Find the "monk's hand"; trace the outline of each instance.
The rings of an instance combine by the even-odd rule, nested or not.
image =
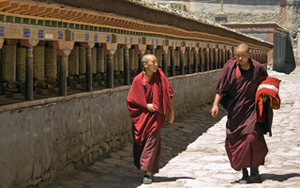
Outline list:
[[[267,95],[263,95],[262,98],[263,102],[266,102],[268,98]]]
[[[218,114],[219,110],[218,105],[214,104],[211,110],[211,114],[214,119]]]
[[[147,105],[147,110],[151,112],[155,112],[156,110],[153,104],[149,103]]]

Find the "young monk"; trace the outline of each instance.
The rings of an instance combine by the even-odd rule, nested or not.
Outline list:
[[[134,153],[134,163],[137,168],[145,171],[145,175],[143,179],[143,183],[148,184],[152,183],[152,174],[159,172],[160,152],[161,147],[160,142],[160,135],[162,127],[164,126],[166,117],[168,117],[168,120],[171,124],[174,120],[174,111],[172,107],[171,100],[173,96],[172,86],[167,79],[162,70],[158,68],[157,59],[154,55],[149,54],[142,57],[142,62],[145,70],[138,74],[134,79],[127,98],[128,107],[133,124],[132,125],[132,132],[134,140],[133,155]]]
[[[228,113],[226,127],[227,138],[226,136],[225,146],[232,168],[238,171],[242,170],[243,177],[238,183],[256,183],[261,182],[258,167],[264,164],[265,157],[268,151],[266,143],[263,134],[262,125],[256,122],[255,103],[255,95],[260,82],[260,78],[268,76],[264,67],[258,62],[250,58],[251,54],[249,48],[246,44],[240,44],[236,49],[236,57],[228,61],[225,65],[222,72],[219,77],[217,86],[215,99],[211,111],[212,116],[215,117],[219,112],[218,104],[221,103]],[[246,167],[250,167],[250,177]],[[263,102],[267,102],[265,98]]]

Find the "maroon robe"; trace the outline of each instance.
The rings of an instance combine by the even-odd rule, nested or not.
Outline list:
[[[243,70],[238,66],[236,58],[233,58],[226,63],[220,76],[219,77],[216,93],[223,95],[221,101],[221,105],[228,111],[228,119],[226,125],[226,133],[227,135],[225,143],[226,151],[232,166],[235,170],[240,170],[247,167],[257,167],[264,164],[265,157],[268,151],[264,138],[261,123],[256,123],[255,102],[255,96],[257,88],[260,83],[260,78],[268,75],[265,69],[259,62],[249,58],[250,65],[251,65],[249,70]],[[239,75],[239,69],[241,74]]]
[[[127,100],[128,107],[133,124],[132,128],[132,132],[134,139],[134,155],[135,165],[142,170],[154,172],[158,172],[159,166],[160,142],[160,130],[165,124],[165,117],[169,114],[170,108],[170,101],[173,96],[172,86],[167,79],[161,69],[158,69],[156,73],[154,73],[151,80],[149,82],[147,79],[143,72],[142,72],[134,78],[133,82],[128,95]],[[149,112],[147,109],[147,103],[153,104],[156,110],[155,112]]]

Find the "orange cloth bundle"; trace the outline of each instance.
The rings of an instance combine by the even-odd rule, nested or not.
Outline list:
[[[265,77],[267,78],[263,81],[262,81],[257,90],[256,95],[255,101],[256,107],[257,121],[260,122],[264,122],[266,119],[266,114],[262,113],[264,112],[263,107],[263,96],[267,96],[269,100],[270,107],[273,109],[279,109],[280,107],[280,103],[279,90],[280,80],[276,78],[272,77]]]

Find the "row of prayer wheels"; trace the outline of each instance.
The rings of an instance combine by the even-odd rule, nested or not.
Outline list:
[[[170,69],[174,63],[175,70],[179,70],[179,67],[184,66],[185,71],[178,71],[172,74],[170,70],[166,74],[172,76],[180,74],[211,70],[213,69],[222,68],[224,64],[233,54],[228,51],[223,50],[215,52],[212,50],[200,50],[200,53],[195,53],[189,49],[181,57],[181,53],[177,50],[169,50],[170,53],[167,53],[167,61],[166,66]],[[0,66],[1,70],[0,75],[1,80],[11,83],[18,82],[25,82],[26,48],[18,46],[18,44],[7,44],[2,47],[0,55]],[[33,72],[35,80],[58,80],[59,66],[60,59],[53,47],[42,45],[33,47]],[[67,72],[67,76],[86,75],[86,49],[87,48],[75,45],[69,56],[69,60]],[[91,49],[92,53],[92,74],[105,74],[107,70],[107,63],[108,57],[101,46],[97,46]],[[124,49],[119,47],[113,57],[114,71],[117,72],[124,72]],[[139,69],[140,59],[139,54],[135,48],[130,48],[129,53],[130,61],[129,65],[130,71],[137,73]],[[147,50],[145,54],[153,54],[157,56],[159,68],[163,66],[163,54],[159,48],[155,50]],[[194,67],[196,63],[198,67]]]

